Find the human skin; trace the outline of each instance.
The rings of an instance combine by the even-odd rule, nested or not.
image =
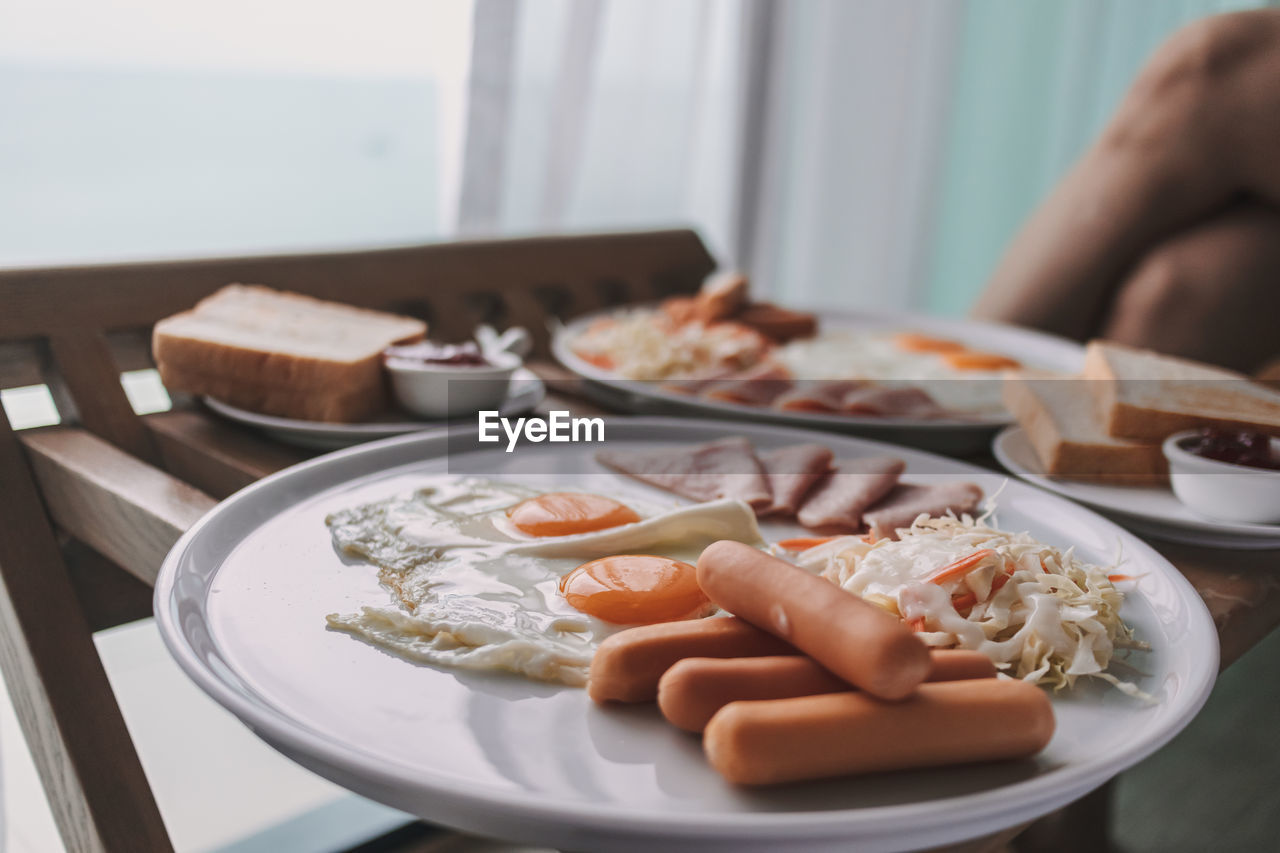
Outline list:
[[[1178,31],[1148,60],[1105,130],[1017,234],[975,307],[974,316],[1036,327],[1080,340],[1102,337],[1253,372],[1280,352],[1280,137],[1280,10],[1269,9],[1204,18]]]

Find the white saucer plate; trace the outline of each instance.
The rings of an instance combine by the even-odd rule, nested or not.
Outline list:
[[[1058,479],[1047,476],[1025,433],[1019,426],[1005,428],[994,440],[992,450],[997,459],[1007,470],[1030,483],[1098,510],[1127,528],[1157,538],[1188,544],[1234,549],[1280,549],[1280,525],[1245,523],[1214,520],[1198,514],[1181,502],[1167,486],[1134,486]]]
[[[213,412],[225,418],[259,430],[284,443],[306,448],[328,450],[343,448],[374,440],[448,426],[450,422],[414,419],[406,412],[399,418],[357,423],[331,423],[287,418],[251,412],[210,397],[203,397],[202,402]],[[507,399],[499,409],[502,416],[515,416],[531,411],[546,395],[545,383],[532,371],[522,367],[513,374]]]

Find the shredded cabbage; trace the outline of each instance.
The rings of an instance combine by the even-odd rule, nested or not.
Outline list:
[[[640,380],[654,380],[702,377],[719,371],[749,367],[758,362],[770,348],[770,344],[750,329],[733,323],[704,324],[696,322],[677,325],[652,309],[634,309],[617,313],[611,317],[593,324],[573,341],[572,347],[579,356],[593,361],[601,357],[612,363],[612,370],[622,377]]]
[[[1124,597],[1109,577],[1116,569],[1098,567],[1076,558],[1073,547],[1064,552],[1040,542],[1027,533],[1012,533],[989,527],[983,519],[921,516],[895,540],[868,542],[857,536],[841,537],[802,552],[797,562],[844,588],[902,617],[931,647],[972,649],[988,655],[1005,674],[1059,690],[1072,687],[1080,676],[1102,679],[1133,696],[1150,699],[1139,688],[1106,672],[1118,648],[1144,648],[1118,614]]]

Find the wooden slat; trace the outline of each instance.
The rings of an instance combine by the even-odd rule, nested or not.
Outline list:
[[[61,549],[70,579],[90,630],[95,632],[148,617],[153,614],[153,588],[79,541],[71,539],[61,544]]]
[[[0,667],[66,848],[71,851],[166,851],[172,849],[153,796],[99,658],[87,621],[80,609],[52,529],[19,444],[6,419],[0,416],[0,517],[5,525],[0,545]]]
[[[120,371],[114,361],[104,333],[99,331],[82,331],[75,333],[61,333],[50,338],[50,349],[58,370],[74,402],[80,420],[89,430],[138,458],[150,462],[157,462],[159,457],[150,435],[134,412],[121,384]]]
[[[182,310],[231,281],[252,282],[370,307],[417,299],[430,301],[435,293],[522,289],[554,281],[572,288],[593,287],[598,280],[622,276],[676,283],[679,288],[693,290],[715,264],[696,234],[688,229],[620,234],[555,236],[523,239],[460,242],[373,251],[6,271],[0,273],[0,340],[46,336],[87,329],[114,330],[143,328]]]
[[[165,473],[142,462],[88,432],[76,428],[60,427],[23,432],[22,438],[50,515],[58,526],[148,584],[153,584],[162,560],[181,534],[214,505],[214,499]]]
[[[107,335],[107,341],[116,367],[122,372],[146,369],[154,367],[151,351],[151,336],[149,328],[111,333]]]
[[[20,387],[42,384],[44,380],[37,346],[33,343],[18,341],[0,342],[0,389]]]
[[[225,423],[200,410],[174,410],[147,416],[143,420],[156,439],[165,469],[181,480],[218,499],[222,499],[265,476],[315,455],[320,451],[310,452],[281,444],[245,428]]]

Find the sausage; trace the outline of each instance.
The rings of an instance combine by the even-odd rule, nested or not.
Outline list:
[[[897,617],[805,570],[739,542],[724,539],[705,548],[697,562],[697,581],[712,602],[752,624],[787,641],[849,683],[881,699],[902,699],[924,680],[931,665],[927,647]]]
[[[674,621],[631,628],[606,638],[595,652],[589,671],[588,696],[598,703],[610,701],[633,703],[653,701],[656,697],[659,679],[672,664],[685,657],[728,657],[797,654],[793,646],[736,618],[713,617],[704,619]]]
[[[762,785],[855,774],[1029,757],[1046,747],[1056,726],[1050,701],[1041,689],[1015,679],[980,679],[921,685],[907,700],[893,703],[880,702],[864,693],[850,692],[761,701],[733,701],[715,714],[706,727],[703,747],[712,766],[731,782],[744,785]]]
[[[657,701],[659,708],[668,721],[679,728],[692,732],[701,732],[714,714],[722,707],[733,701],[776,699],[848,691],[850,686],[806,655],[725,659],[689,658],[676,662],[659,680]],[[927,679],[932,682],[995,677],[996,669],[990,659],[976,651],[954,650],[931,651],[931,667]]]
[[[724,272],[708,278],[695,298],[695,311],[697,318],[707,323],[728,319],[735,314],[745,305],[747,300],[748,280],[744,275],[734,272]]]
[[[817,317],[811,313],[794,311],[769,303],[751,303],[744,308],[735,317],[736,321],[753,329],[768,338],[779,343],[785,343],[798,338],[813,337],[817,329]]]

